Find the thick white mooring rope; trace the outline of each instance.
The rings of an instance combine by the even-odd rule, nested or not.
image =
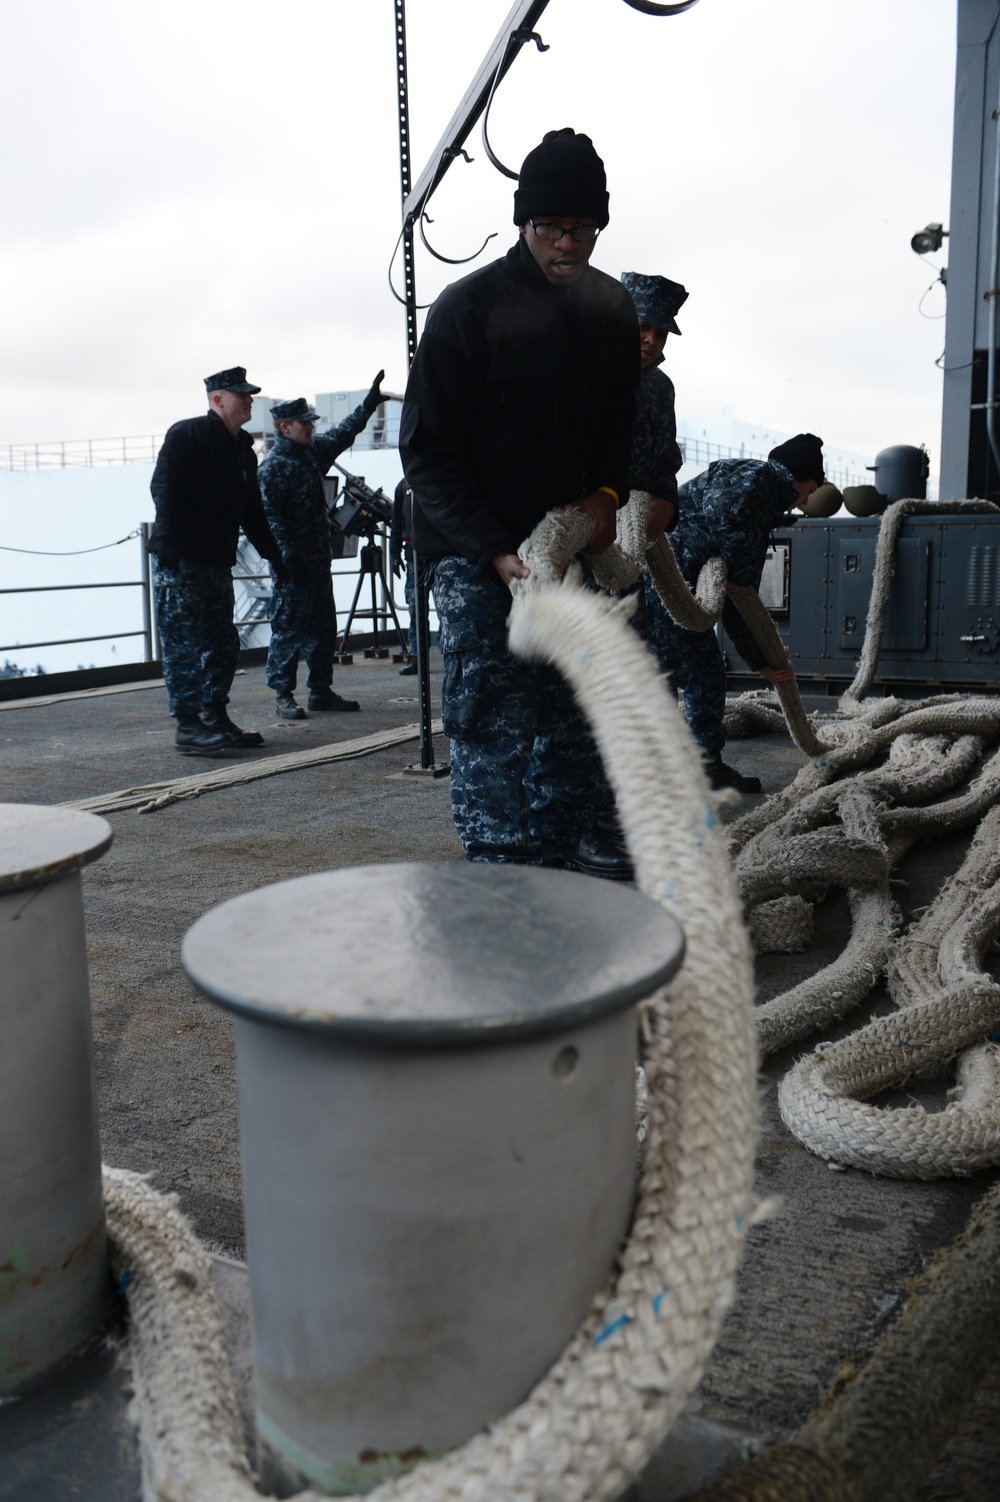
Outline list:
[[[570,581],[521,593],[511,612],[511,642],[515,652],[553,662],[565,673],[595,726],[644,891],[675,913],[687,936],[688,956],[679,977],[642,1007],[649,1103],[648,1132],[634,1218],[618,1273],[562,1355],[522,1405],[460,1449],[376,1490],[381,1502],[593,1502],[618,1496],[660,1443],[698,1381],[733,1293],[734,1274],[753,1207],[751,1188],[757,1112],[751,957],[730,866],[697,750],[650,656],[628,625],[624,608]],[[130,1175],[108,1174],[108,1222],[120,1274],[128,1280],[146,1502],[249,1502],[257,1496],[247,1475],[239,1424],[204,1256],[176,1212]]]
[[[417,738],[420,733],[420,725],[413,724],[299,751],[272,754],[250,761],[239,759],[207,767],[194,774],[157,783],[132,787],[65,803],[59,806],[103,814],[131,810],[143,814],[158,811],[175,803],[225,788],[243,785],[265,778],[368,755]],[[431,731],[436,734],[442,731],[442,721],[432,721]]]
[[[873,684],[880,653],[883,630],[895,565],[896,544],[904,520],[909,515],[932,514],[996,514],[1000,508],[985,500],[970,499],[935,501],[920,499],[905,499],[895,502],[886,509],[880,524],[878,546],[864,639],[854,680],[840,700],[841,713],[848,714],[856,712]]]

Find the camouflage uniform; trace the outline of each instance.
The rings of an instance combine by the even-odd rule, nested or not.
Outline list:
[[[676,511],[668,530],[675,526],[678,490],[676,476],[684,461],[676,440],[675,393],[671,379],[659,368],[665,359],[661,351],[642,370],[637,397],[629,482],[630,490],[639,490],[673,503]],[[640,322],[666,338],[670,334],[681,335],[675,316],[689,296],[684,286],[665,277],[624,271],[619,279],[633,299]],[[641,586],[635,587],[638,598],[631,624],[649,643],[655,642],[663,631],[663,606],[646,575]]]
[[[198,716],[205,706],[226,704],[237,665],[240,645],[234,621],[234,595],[231,569],[181,557],[175,569],[164,567],[154,553],[150,558],[166,688],[171,716]]]
[[[684,462],[676,438],[675,393],[672,381],[658,366],[664,360],[661,355],[656,362],[643,370],[636,396],[636,415],[633,433],[629,478],[629,488],[645,491],[676,504],[678,491],[676,476]]]
[[[636,419],[634,427],[629,479],[629,490],[640,490],[678,505],[677,474],[684,462],[676,438],[675,393],[673,381],[657,367],[664,361],[661,354],[655,363],[643,369],[636,398]],[[648,642],[655,642],[661,632],[664,609],[648,577],[644,574],[642,587],[636,586],[638,601],[632,619],[633,628]],[[676,524],[676,515],[668,530]]]
[[[510,592],[490,565],[484,568],[455,556],[434,561],[430,578],[441,625],[439,644],[444,657],[443,702],[444,732],[450,738],[452,814],[468,860],[536,863],[570,858],[600,806],[603,781],[598,753],[568,684],[556,668],[517,661],[507,647],[507,621],[511,605]]]
[[[680,515],[671,539],[683,576],[693,587],[703,564],[713,557],[723,557],[732,584],[759,586],[771,533],[798,499],[789,470],[777,461],[719,460],[679,489]],[[661,608],[650,628],[650,646],[684,698],[685,712],[691,731],[710,759],[719,755],[726,740],[723,724],[726,696],[726,673],[720,643],[714,630],[700,633],[681,630]],[[731,600],[727,598],[722,621],[738,650],[750,667],[760,670],[766,660]]]
[[[294,693],[300,654],[306,658],[309,690],[320,693],[330,690],[337,630],[331,573],[330,534],[323,479],[338,455],[350,446],[377,408],[378,398],[364,401],[338,428],[316,436],[308,446],[280,434],[259,467],[259,478],[264,509],[292,578],[285,584],[273,585],[271,634],[266,673],[268,685],[280,695]]]

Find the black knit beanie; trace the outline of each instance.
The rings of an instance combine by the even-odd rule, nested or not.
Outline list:
[[[794,479],[800,481],[811,479],[816,481],[820,485],[824,483],[824,472],[822,448],[822,439],[811,433],[803,433],[797,435],[771,450],[768,455],[769,459],[782,463],[791,473]]]
[[[609,202],[604,165],[587,134],[576,134],[570,127],[546,133],[541,143],[525,156],[514,197],[514,223],[518,225],[543,216],[595,218],[603,229],[609,221]]]

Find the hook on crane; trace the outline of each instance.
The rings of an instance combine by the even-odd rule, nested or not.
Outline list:
[[[496,238],[498,232],[491,232],[477,251],[468,256],[459,258],[450,258],[436,251],[427,238],[425,230],[425,224],[435,222],[425,213],[421,213],[418,219],[418,230],[422,242],[431,255],[440,261],[450,265],[462,265],[477,258],[482,252],[491,239]]]
[[[517,42],[522,44],[533,40],[539,53],[550,50],[549,44],[545,44],[538,33],[520,27],[512,31],[509,36],[492,82],[484,112],[482,128],[482,140],[484,149],[488,158],[494,167],[507,177],[516,180],[520,174],[506,167],[495,154],[490,144],[488,136],[488,124],[490,111],[497,87],[505,68],[512,43]]]

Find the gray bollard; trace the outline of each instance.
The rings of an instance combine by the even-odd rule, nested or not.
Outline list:
[[[3,803],[0,807],[0,1393],[23,1385],[84,1344],[98,1329],[107,1310],[109,1289],[80,868],[105,853],[113,838],[105,820],[81,811]]]
[[[183,945],[184,968],[202,992],[235,1012],[258,1444],[263,1483],[283,1496],[309,1485],[333,1494],[363,1490],[427,1457],[454,1447],[525,1398],[572,1334],[610,1273],[628,1224],[634,1194],[636,1002],[671,976],[681,962],[684,936],[664,909],[631,890],[553,870],[458,863],[367,866],[288,881],[227,902],[194,924]]]

